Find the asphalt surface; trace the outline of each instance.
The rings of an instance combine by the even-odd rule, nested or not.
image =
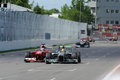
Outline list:
[[[0,80],[120,80],[120,43],[118,42],[110,42],[100,41],[102,42],[91,43],[91,47],[89,48],[82,48],[72,49],[75,51],[80,51],[81,53],[82,63],[78,64],[46,64],[42,62],[37,62],[25,63],[24,60],[24,54],[26,51],[11,52],[9,53],[0,54]]]

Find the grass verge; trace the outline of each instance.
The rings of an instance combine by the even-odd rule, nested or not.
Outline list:
[[[0,51],[0,53],[4,53],[17,51],[29,50],[34,49],[38,49],[40,47],[33,47],[29,48],[19,49],[10,50],[2,51]],[[63,44],[57,45],[53,45],[53,47],[65,45],[65,46],[74,44],[72,43],[68,43],[70,44]]]

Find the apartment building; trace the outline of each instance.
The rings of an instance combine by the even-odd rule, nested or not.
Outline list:
[[[91,0],[87,5],[91,8],[91,12],[94,14],[95,18],[95,24],[107,24],[116,25],[120,25],[120,0]]]

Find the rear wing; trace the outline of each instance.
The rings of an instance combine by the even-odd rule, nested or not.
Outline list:
[[[48,49],[53,49],[53,45],[45,45],[44,43],[45,48]],[[40,45],[40,49],[41,47],[41,46],[44,44]]]

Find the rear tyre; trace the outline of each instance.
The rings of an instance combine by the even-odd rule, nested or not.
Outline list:
[[[31,58],[31,54],[32,53],[29,52],[25,53],[25,58]]]
[[[80,45],[79,41],[77,44],[76,42],[76,48],[79,48],[79,47],[77,47],[78,45],[81,46]]]
[[[86,48],[90,48],[90,43],[88,41],[87,45],[88,43],[88,47]]]
[[[81,56],[80,52],[77,53],[78,59],[78,63],[81,63]]]

